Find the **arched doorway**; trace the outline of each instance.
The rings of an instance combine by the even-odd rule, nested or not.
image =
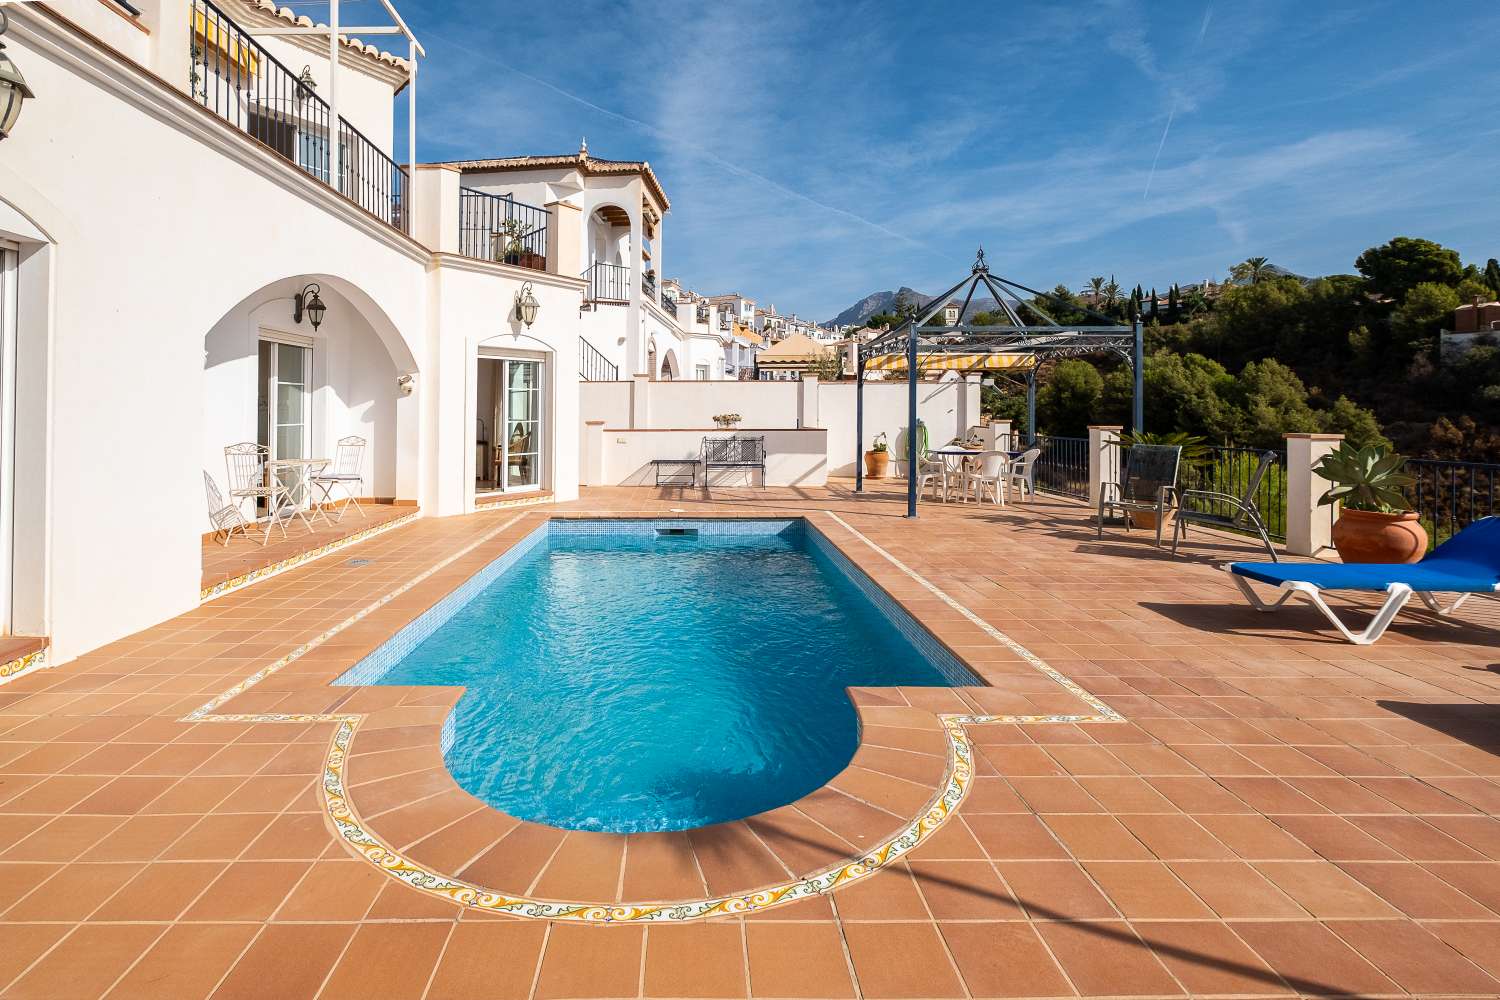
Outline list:
[[[659,377],[661,381],[674,381],[678,374],[675,352],[669,349],[662,361]]]
[[[390,503],[402,497],[400,469],[414,467],[416,406],[408,393],[416,367],[409,349],[384,312],[363,291],[343,279],[322,275],[303,275],[271,283],[246,296],[211,326],[204,338],[200,460],[211,505],[215,485],[227,500],[235,484],[224,449],[235,444],[257,444],[271,461],[290,462],[340,458],[340,442],[358,443],[359,482],[349,490],[363,504]],[[317,328],[306,309],[298,320],[293,301],[312,284],[326,309]],[[267,515],[265,503],[251,500],[239,505],[247,521]],[[297,500],[303,506],[317,499],[314,491],[303,488]]]

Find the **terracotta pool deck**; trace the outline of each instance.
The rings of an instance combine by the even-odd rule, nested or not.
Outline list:
[[[86,657],[0,687],[0,997],[890,997],[1500,995],[1500,603],[1473,601],[1452,621],[1408,611],[1373,648],[1338,642],[1310,607],[1263,616],[1247,608],[1214,563],[1257,556],[1249,543],[1204,537],[1176,560],[1154,550],[1143,532],[1095,539],[1081,507],[1048,499],[1006,508],[928,505],[913,526],[894,492],[856,499],[840,485],[827,490],[600,490],[574,503],[415,521],[245,588]],[[331,688],[328,682],[549,516],[585,514],[807,515],[813,525],[985,677],[987,688],[859,691],[864,740],[851,768],[814,796],[748,822],[677,835],[570,834],[504,817],[458,790],[442,767],[435,734],[459,692],[448,688]],[[608,908],[613,903],[750,899],[770,886],[793,894],[717,915]],[[966,771],[961,797],[934,817],[945,787]],[[560,919],[510,915],[561,901],[595,908],[540,910]],[[800,888],[863,860],[830,887]],[[928,817],[926,832],[871,859]],[[1034,716],[1100,719],[1022,723],[991,720]]]

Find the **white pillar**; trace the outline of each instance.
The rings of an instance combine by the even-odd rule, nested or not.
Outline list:
[[[815,428],[820,426],[819,397],[819,380],[817,376],[805,375],[799,383],[798,428]]]
[[[412,236],[432,251],[457,254],[461,248],[460,215],[460,192],[461,172],[456,168],[442,164],[420,166],[412,171],[411,182],[416,204],[410,230]]]
[[[650,417],[649,394],[652,381],[652,376],[648,373],[635,373],[632,380],[631,407],[631,428],[641,430],[650,428]]]
[[[982,376],[975,374],[964,375],[964,382],[961,399],[962,403],[962,425],[957,432],[960,437],[966,437],[970,428],[978,427],[980,423],[982,384]]]
[[[1088,489],[1089,503],[1097,508],[1103,483],[1119,483],[1121,467],[1120,433],[1123,427],[1116,425],[1104,425],[1088,427]]]
[[[1286,551],[1293,555],[1315,556],[1331,545],[1331,532],[1337,509],[1318,505],[1318,498],[1332,485],[1312,472],[1312,467],[1320,458],[1336,449],[1343,440],[1342,434],[1318,434],[1294,433],[1285,435],[1287,450],[1286,481]]]
[[[593,486],[608,485],[604,480],[604,453],[605,443],[604,438],[605,420],[591,420],[586,422],[583,438],[583,451],[580,464],[581,469],[580,484]]]
[[[981,439],[986,450],[1006,450],[1010,449],[1011,432],[1011,419],[996,419],[991,421],[985,426],[981,428]]]

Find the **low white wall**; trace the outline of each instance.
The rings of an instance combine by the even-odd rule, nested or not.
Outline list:
[[[584,471],[585,478],[606,485],[653,486],[656,478],[652,460],[670,458],[701,458],[704,436],[724,436],[727,432],[712,428],[660,430],[621,429],[586,423],[586,432],[594,435],[594,444],[584,446],[585,465],[592,462],[596,468]],[[759,486],[824,486],[828,476],[828,432],[822,429],[775,429],[737,428],[733,433],[744,436],[765,436],[766,466],[763,483],[759,472],[734,469],[714,470],[709,485],[737,485],[749,483]],[[699,483],[705,472],[700,467]]]
[[[904,474],[909,409],[907,382],[870,381],[865,384],[864,399],[863,441],[856,444],[856,385],[852,382],[824,383],[818,385],[820,423],[829,433],[829,476],[852,477],[863,450],[868,450],[878,434],[884,431],[891,453],[892,474]],[[980,387],[977,381],[918,382],[918,417],[927,427],[930,446],[936,447],[964,434],[980,421]]]

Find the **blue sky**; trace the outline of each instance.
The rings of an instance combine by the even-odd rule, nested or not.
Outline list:
[[[736,291],[822,321],[871,291],[907,284],[933,294],[960,278],[981,242],[995,271],[1032,286],[1080,285],[1096,273],[1151,287],[1223,275],[1231,263],[1257,254],[1305,275],[1349,271],[1360,250],[1399,234],[1435,238],[1479,262],[1500,252],[1500,122],[1494,117],[1500,9],[1492,0],[1208,3],[1135,0],[975,3],[572,3],[489,5],[406,0],[398,5],[428,49],[419,90],[419,155],[423,160],[573,151],[584,134],[596,156],[649,160],[673,201],[664,236],[666,272],[701,292]]]

